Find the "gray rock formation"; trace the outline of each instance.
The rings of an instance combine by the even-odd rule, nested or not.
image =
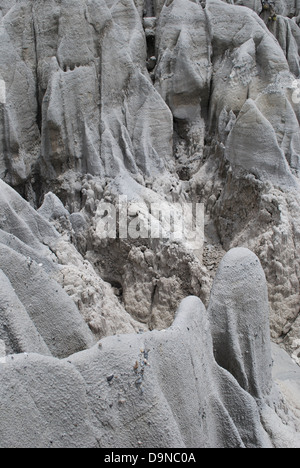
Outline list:
[[[259,328],[259,337],[253,331],[259,323],[267,324],[268,310],[256,308],[256,313],[245,318],[247,325],[241,330],[233,330],[227,343],[217,340],[220,350],[238,361],[238,365],[226,371],[226,361],[221,368],[214,359],[213,342],[207,313],[199,298],[191,297],[183,300],[170,329],[137,334],[128,334],[105,338],[89,349],[60,360],[47,356],[39,341],[35,344],[37,354],[33,352],[7,356],[0,364],[1,368],[0,380],[2,417],[0,423],[1,447],[149,447],[300,447],[300,438],[297,434],[297,419],[291,399],[285,401],[272,381],[270,361],[270,337],[268,327]],[[229,274],[241,276],[241,270],[247,262],[252,264],[253,272],[248,279],[249,292],[253,292],[259,282],[261,290],[267,288],[257,258],[245,249],[236,249],[228,254],[219,271],[212,293],[210,310],[215,308],[218,298],[218,283],[228,281],[228,264],[232,270]],[[290,385],[297,385],[299,378],[299,367],[289,377]],[[237,317],[241,311],[238,302],[231,301],[231,313]],[[219,306],[219,322],[229,320],[225,309]],[[236,371],[238,367],[245,369],[245,376],[240,387],[240,377]],[[236,344],[240,336],[245,340],[239,347],[245,353],[238,353]],[[282,367],[280,357],[276,375],[279,382],[283,380],[278,370]],[[232,296],[240,300],[241,289],[232,292]],[[30,347],[34,348],[34,339],[30,336]],[[250,345],[255,342],[257,348],[254,352]],[[248,343],[249,357],[245,349]],[[285,360],[292,362],[286,354]]]
[[[263,8],[261,0],[129,0],[113,2],[106,0],[0,0],[0,396],[0,446],[51,447],[280,447],[299,446],[299,367],[283,375],[281,368],[294,366],[284,351],[273,348],[274,382],[272,376],[270,337],[288,351],[299,365],[300,333],[299,247],[300,233],[300,80],[300,1],[277,0]],[[103,202],[121,211],[119,196],[126,196],[130,206],[126,220],[143,232],[153,203],[163,208],[202,202],[205,206],[205,247],[192,250],[189,241],[166,238],[102,238]],[[164,229],[164,219],[152,215],[158,227]]]
[[[0,251],[1,273],[1,310],[3,315],[1,322],[1,338],[11,352],[38,352],[42,354],[64,357],[92,345],[93,341],[92,335],[87,326],[73,302],[59,284],[51,278],[51,274],[55,269],[50,249],[45,246],[46,242],[57,241],[58,234],[51,225],[47,223],[13,190],[0,181],[1,189],[0,193],[1,201],[1,247]]]
[[[264,273],[257,257],[251,252],[246,249],[232,249],[222,260],[214,282],[208,313],[211,324],[215,356],[219,365],[233,374],[241,386],[256,398],[261,398],[270,393],[272,382],[272,363],[269,333],[270,328],[268,319],[269,315],[268,295]]]

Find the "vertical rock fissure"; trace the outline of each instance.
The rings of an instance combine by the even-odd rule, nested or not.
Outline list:
[[[32,28],[34,45],[35,57],[35,76],[36,84],[35,82],[36,88],[36,101],[37,107],[36,122],[41,136],[42,128],[42,107],[40,99],[39,80],[38,66],[39,62],[38,53],[37,36],[38,30],[37,32],[37,27],[35,19],[34,5],[32,5]]]

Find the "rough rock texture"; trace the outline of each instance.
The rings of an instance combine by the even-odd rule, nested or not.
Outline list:
[[[197,297],[189,297],[182,302],[172,326],[166,330],[135,334],[119,335],[103,339],[90,349],[70,356],[64,360],[32,353],[7,356],[0,364],[1,410],[0,435],[0,447],[165,447],[300,447],[300,442],[294,405],[290,394],[286,402],[272,381],[269,362],[263,360],[265,353],[270,360],[270,337],[268,328],[262,329],[260,338],[256,343],[256,356],[263,359],[250,365],[246,354],[238,356],[240,365],[248,369],[249,389],[254,395],[243,389],[233,375],[215,361],[213,350],[213,341],[207,312],[202,302]],[[252,261],[259,272],[258,259],[244,248],[228,253],[233,269],[235,260],[236,272],[240,270],[240,258]],[[253,339],[251,333],[257,321],[267,322],[267,311],[262,309],[248,319],[249,329],[244,329],[244,339]],[[236,341],[241,334],[237,332],[229,344],[219,342],[219,349],[225,353],[237,354]],[[285,395],[290,386],[297,385],[299,374],[297,369],[283,390]],[[227,272],[221,267],[216,282],[227,279]],[[254,274],[249,280],[250,288],[257,286],[257,278]],[[232,313],[239,312],[238,305],[232,301]],[[220,308],[219,314],[226,321],[227,314]],[[276,369],[277,380],[283,383],[283,378]],[[262,288],[266,288],[265,279],[261,278]],[[215,301],[213,289],[211,301],[214,307]],[[285,354],[285,361],[292,362]],[[231,298],[236,297],[234,290]]]
[[[267,288],[265,277],[257,257],[246,249],[233,249],[222,260],[212,289],[208,313],[199,298],[191,297],[183,301],[170,328],[160,331],[129,333],[139,326],[124,310],[109,286],[99,279],[91,264],[82,258],[73,245],[3,181],[1,185],[1,248],[0,341],[2,345],[0,365],[1,406],[0,447],[286,447],[300,447],[297,401],[287,393],[289,387],[284,387],[281,394],[272,380]],[[67,214],[53,194],[48,196],[40,212],[52,219],[60,215],[61,225],[66,225]],[[96,344],[96,338],[120,332],[127,333],[105,338]],[[289,386],[297,385],[297,379],[291,376]],[[95,308],[96,300],[102,293],[102,302]],[[71,298],[58,284],[59,279]]]
[[[269,313],[268,295],[264,273],[257,257],[251,252],[246,249],[232,249],[222,260],[214,282],[208,313],[212,328],[215,357],[220,366],[231,372],[242,387],[255,397],[260,398],[269,393],[271,388],[272,361],[270,343],[266,338],[270,329],[268,317]]]
[[[295,363],[291,361],[289,355],[283,350],[273,343],[272,348],[272,353],[274,358],[274,362],[273,375],[274,380],[278,385],[287,402],[294,410],[293,410],[299,419],[300,401],[300,376],[299,367]]]
[[[143,326],[134,321],[121,305],[114,294],[111,287],[99,278],[93,268],[79,253],[69,241],[63,237],[19,195],[2,181],[0,181],[0,228],[1,294],[1,338],[6,344],[8,352],[39,352],[43,354],[51,354],[58,357],[64,357],[91,346],[97,338],[119,332],[133,332]],[[47,203],[52,207],[52,214],[48,216],[54,219],[57,213],[65,215],[66,210],[58,211],[61,207],[53,195],[46,198],[54,203],[44,201],[46,205],[41,211],[44,215],[47,210]],[[90,326],[91,332],[85,322]]]
[[[36,207],[40,207],[48,191],[54,193],[63,204],[51,220],[57,226],[58,218],[64,215],[68,222],[58,230],[74,231],[72,240],[82,255],[89,259],[102,277],[121,290],[125,309],[151,328],[170,325],[179,301],[189,294],[199,295],[206,304],[213,275],[224,250],[241,245],[250,248],[259,256],[267,277],[270,295],[272,336],[293,350],[299,331],[299,264],[295,249],[299,234],[299,182],[300,154],[299,105],[295,99],[295,80],[299,74],[299,54],[298,2],[276,1],[276,22],[261,12],[261,1],[231,1],[209,0],[201,3],[188,0],[107,2],[103,0],[38,2],[33,0],[23,0],[16,2],[1,2],[0,78],[5,82],[5,102],[1,103],[0,172],[2,178],[16,189]],[[112,243],[110,250],[96,232],[98,203],[103,200],[116,202],[119,194],[149,204],[151,200],[184,203],[188,201],[204,202],[206,207],[207,238],[203,256],[191,259],[184,246],[176,247],[165,267],[157,258],[157,249],[166,258],[164,245],[145,245],[154,255],[155,266],[146,262],[137,271],[136,242]],[[50,197],[41,213],[49,219]],[[99,256],[107,256],[104,265],[99,265]],[[169,269],[180,257],[180,266]]]
[[[261,0],[118,0],[0,0],[0,366],[7,353],[12,355],[1,368],[1,399],[0,444],[4,446],[298,446],[299,423],[298,400],[289,396],[298,383],[279,384],[283,397],[272,383],[270,338],[285,347],[299,365],[300,335],[300,262],[298,243],[300,239],[300,80],[300,1],[275,0],[273,7],[262,10]],[[191,202],[205,204],[205,247],[192,250],[190,242],[141,238],[152,203],[179,207]],[[119,197],[126,196],[130,206],[126,221],[139,228],[139,238],[103,239],[103,202],[120,210]],[[164,226],[164,219],[152,215],[159,227]],[[71,407],[68,415],[63,416],[65,406]]]

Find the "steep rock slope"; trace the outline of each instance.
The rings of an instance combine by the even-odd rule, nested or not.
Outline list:
[[[263,271],[256,256],[246,249],[232,249],[222,261],[212,292],[208,314],[201,300],[191,296],[182,302],[171,327],[166,330],[118,335],[105,338],[93,346],[91,337],[82,324],[75,323],[77,335],[70,338],[75,312],[68,314],[69,322],[63,314],[58,330],[55,319],[48,323],[46,331],[39,328],[37,318],[31,315],[17,298],[20,293],[7,286],[8,278],[1,273],[1,284],[5,286],[1,293],[1,323],[7,335],[1,335],[2,342],[11,343],[18,354],[9,354],[0,360],[1,413],[0,430],[0,447],[107,447],[290,447],[300,447],[299,422],[294,402],[298,395],[283,397],[272,379],[272,362],[268,316],[267,287]],[[64,352],[68,357],[60,360],[52,356],[59,355],[60,336],[67,332]],[[78,345],[80,331],[81,335],[80,348],[89,348],[73,355],[70,346]],[[41,296],[35,295],[43,311],[50,317],[44,306],[46,290]],[[233,291],[228,287],[228,281],[233,277],[239,278]],[[56,344],[55,353],[50,346],[49,335],[55,336]],[[47,284],[40,265],[39,277],[45,290]],[[22,257],[15,259],[15,270],[22,266]],[[6,316],[2,303],[8,303],[11,308]],[[295,375],[289,374],[293,386],[298,381]],[[219,303],[222,292],[226,295],[225,303]],[[224,361],[224,356],[231,356],[230,361]],[[229,334],[222,334],[225,325]],[[32,260],[31,268],[38,269]]]
[[[276,16],[261,11],[261,1],[128,0],[113,2],[109,0],[2,1],[0,7],[0,298],[1,406],[0,440],[3,446],[231,446],[298,446],[297,398],[292,398],[284,382],[280,384],[285,400],[272,382],[269,326],[273,339],[285,346],[299,363],[300,300],[299,283],[300,194],[299,18],[299,2],[275,0]],[[205,204],[205,248],[193,249],[186,239],[174,242],[169,238],[142,238],[152,203],[164,210],[194,202]],[[114,206],[120,214],[120,195],[130,203],[125,219],[139,228],[137,238],[105,239],[102,222],[106,208]],[[151,214],[159,230],[165,221]],[[71,407],[67,418],[63,416],[65,406]]]
[[[225,251],[234,246],[249,246],[259,257],[266,272],[272,309],[271,318],[273,338],[284,340],[288,347],[294,347],[299,329],[299,264],[296,247],[299,235],[299,105],[295,95],[295,79],[299,72],[297,6],[294,2],[275,2],[278,15],[276,22],[260,17],[260,2],[225,2],[214,0],[200,3],[183,0],[149,2],[61,1],[41,2],[26,0],[17,2],[1,2],[0,80],[5,83],[5,101],[1,105],[1,178],[14,187],[35,206],[40,206],[46,193],[50,191],[57,195],[71,214],[81,212],[83,221],[76,224],[77,247],[95,266],[101,277],[122,289],[125,309],[150,327],[170,325],[179,301],[188,294],[197,294],[207,303],[210,284],[219,260]],[[203,258],[186,252],[186,247],[173,246],[174,254],[163,245],[145,245],[155,259],[138,267],[135,258],[140,258],[135,242],[111,243],[110,250],[95,231],[98,221],[97,206],[100,200],[116,203],[119,194],[144,202],[203,202],[206,208],[207,240]],[[180,275],[169,267],[181,258]],[[157,248],[166,259],[167,269],[158,259]],[[137,305],[142,301],[140,313],[136,315]],[[101,256],[105,256],[104,264],[98,264]],[[143,289],[142,300],[136,292]]]
[[[52,225],[48,222],[11,188],[0,180],[0,217],[1,221],[0,230],[1,292],[1,315],[0,338],[5,344],[7,352],[33,352],[60,357],[65,357],[79,350],[88,348],[100,337],[121,332],[125,333],[137,331],[143,326],[132,319],[125,311],[115,296],[110,285],[103,282],[96,273],[91,265],[83,259],[67,238],[59,235]],[[63,210],[61,203],[56,200],[56,214],[59,206]]]

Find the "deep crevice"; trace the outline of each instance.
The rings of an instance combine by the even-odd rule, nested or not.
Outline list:
[[[145,0],[144,5],[144,17],[154,17],[155,15],[155,9],[153,0]]]
[[[35,57],[36,61],[35,65],[35,69],[36,91],[36,101],[37,105],[36,122],[40,133],[41,135],[42,129],[42,107],[40,97],[39,83],[38,70],[38,60],[37,39],[37,32],[35,23],[34,18],[34,14],[32,11],[32,24],[33,36],[35,52]]]

